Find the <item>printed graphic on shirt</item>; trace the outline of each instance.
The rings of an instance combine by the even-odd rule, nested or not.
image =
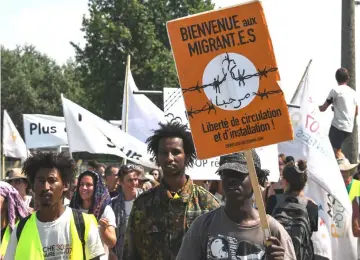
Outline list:
[[[261,260],[265,259],[265,253],[263,245],[257,245],[249,241],[243,240],[240,241],[235,238],[221,235],[215,236],[209,236],[207,246],[207,259],[210,260],[224,259],[225,260]]]
[[[44,260],[65,260],[70,259],[70,257],[72,249],[71,244],[58,244],[56,245],[47,246],[43,247]]]

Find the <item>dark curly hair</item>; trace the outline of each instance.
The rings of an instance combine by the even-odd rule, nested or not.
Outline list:
[[[291,192],[293,191],[298,192],[303,190],[306,184],[308,177],[307,168],[307,164],[305,160],[300,160],[296,162],[298,163],[291,162],[286,165],[283,171],[283,177],[289,184],[289,190],[287,190]]]
[[[350,78],[349,73],[346,68],[341,68],[337,70],[335,74],[335,77],[338,83],[346,83]]]
[[[30,156],[24,163],[22,171],[28,178],[33,185],[38,170],[42,168],[56,168],[60,174],[63,183],[70,183],[75,175],[75,162],[69,157],[68,153],[64,152],[60,153],[47,152],[35,151]]]
[[[183,146],[185,154],[188,160],[186,166],[186,167],[193,166],[196,159],[196,154],[194,145],[191,133],[188,129],[186,125],[181,124],[178,122],[169,122],[167,123],[159,123],[160,128],[154,131],[154,135],[149,137],[146,141],[148,145],[148,150],[153,156],[153,158],[157,164],[158,162],[159,143],[161,139],[170,137],[171,138],[177,137],[183,139]]]

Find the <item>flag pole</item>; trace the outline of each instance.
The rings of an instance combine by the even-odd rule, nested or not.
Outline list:
[[[127,134],[128,130],[128,117],[129,99],[129,95],[128,80],[128,76],[130,71],[130,67],[131,57],[129,54],[127,57],[126,69],[125,78],[124,90],[125,92],[126,104],[125,115],[125,119],[122,119],[122,124],[124,127],[123,129]],[[124,166],[127,162],[126,158],[124,158],[123,162]]]
[[[310,66],[312,62],[312,60],[311,58],[308,64],[300,81],[294,94],[293,95],[290,103],[293,104],[295,99],[295,98],[300,90],[301,87],[305,77],[307,74]]]

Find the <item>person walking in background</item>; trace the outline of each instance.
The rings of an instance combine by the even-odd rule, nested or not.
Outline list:
[[[119,185],[118,174],[119,170],[119,166],[112,164],[113,165],[108,165],[105,170],[105,180],[107,188],[109,192],[111,198],[116,197],[119,193],[118,187]]]
[[[163,172],[163,178],[160,185],[145,192],[138,197],[134,202],[132,210],[129,219],[126,233],[123,259],[134,260],[156,259],[157,260],[171,260],[175,259],[182,242],[184,236],[186,232],[195,218],[220,206],[218,200],[209,192],[203,188],[194,184],[189,176],[185,174],[185,169],[192,166],[196,158],[195,149],[191,134],[185,125],[182,125],[177,122],[162,124],[160,122],[160,128],[154,131],[154,135],[147,139],[148,150],[153,156],[157,164],[160,165]]]
[[[353,169],[355,169],[358,165],[358,163],[352,165],[347,158],[341,158],[337,160],[339,167],[341,173],[351,202],[353,211],[352,212],[352,230],[354,237],[360,238],[360,181],[353,178],[352,173]],[[360,240],[358,240],[358,259],[360,259]]]
[[[108,257],[109,252],[109,248],[113,248],[116,243],[116,238],[115,229],[116,225],[115,220],[115,216],[110,204],[111,203],[111,199],[107,189],[102,181],[102,179],[98,173],[93,171],[84,171],[78,178],[78,183],[76,191],[70,203],[70,208],[78,209],[82,212],[89,214],[93,214],[97,220],[99,225],[99,231],[101,239],[105,246],[105,253]]]
[[[114,211],[116,219],[116,234],[117,240],[116,245],[111,252],[117,257],[113,259],[121,260],[123,256],[124,239],[126,228],[131,211],[135,200],[143,191],[140,187],[138,189],[139,177],[143,173],[143,169],[138,167],[133,164],[128,164],[120,167],[118,174],[118,177],[120,182],[119,195],[112,200],[112,207]]]
[[[74,162],[66,153],[44,153],[36,150],[25,162],[23,167],[23,171],[33,185],[37,201],[39,201],[39,210],[19,222],[12,232],[4,260],[21,260],[50,259],[56,256],[59,259],[70,260],[79,260],[86,259],[99,260],[104,254],[104,249],[99,235],[95,218],[91,215],[85,214],[71,208],[63,206],[65,193],[68,189],[71,181],[73,179],[75,166]]]
[[[157,181],[159,183],[161,182],[162,176],[162,171],[159,169],[154,169],[150,171],[149,174],[153,176],[155,181]]]
[[[64,202],[64,206],[68,206],[69,205],[72,198],[76,190],[77,186],[78,180],[77,178],[73,178],[70,184],[70,186],[68,190],[65,195]]]
[[[348,71],[344,68],[339,68],[336,72],[335,76],[338,86],[334,87],[330,92],[326,100],[323,105],[319,106],[320,111],[322,112],[326,111],[329,106],[333,104],[334,116],[331,125],[329,136],[330,141],[337,159],[345,157],[341,150],[342,144],[353,131],[354,124],[355,118],[358,113],[358,107],[356,99],[357,98],[355,90],[348,86],[347,84],[350,78]]]
[[[0,217],[1,223],[1,234],[0,257],[1,260],[5,254],[10,238],[11,234],[15,227],[17,221],[26,217],[30,214],[30,212],[23,202],[22,198],[16,189],[6,182],[0,181],[0,201],[1,219]]]
[[[293,241],[296,254],[298,260],[306,260],[314,259],[314,248],[311,238],[313,233],[318,231],[319,216],[318,215],[318,206],[313,200],[305,196],[304,191],[308,177],[308,173],[306,161],[302,160],[295,162],[291,158],[283,170],[283,176],[282,183],[285,191],[283,194],[273,195],[269,197],[266,207],[266,212],[283,224],[287,231],[291,230],[290,235]],[[300,226],[304,227],[296,232],[293,231],[293,227],[298,227]]]
[[[23,200],[24,204],[29,210],[31,212],[33,211],[34,205],[34,198],[30,195],[29,194],[30,184],[28,180],[24,174],[22,172],[21,168],[13,168],[13,169],[9,171],[9,173],[8,177],[5,182],[7,182],[13,186],[19,193]]]

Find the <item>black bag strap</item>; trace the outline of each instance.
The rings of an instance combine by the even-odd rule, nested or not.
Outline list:
[[[83,214],[80,210],[76,209],[72,209],[75,224],[78,234],[79,238],[81,242],[83,251],[83,260],[87,259],[86,258],[85,249],[85,224]]]
[[[25,225],[28,220],[32,215],[31,213],[30,215],[29,215],[26,217],[21,219],[18,224],[17,226],[16,233],[17,241],[19,242],[22,231]],[[35,214],[37,213],[32,213]]]

